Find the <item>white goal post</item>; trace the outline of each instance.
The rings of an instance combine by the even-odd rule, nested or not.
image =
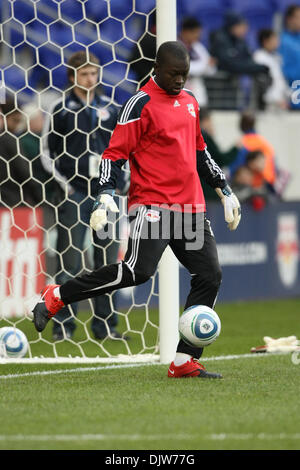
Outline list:
[[[159,314],[160,336],[160,361],[163,363],[171,361],[173,359],[178,340],[179,301],[179,263],[168,246],[162,257],[159,268]],[[177,27],[176,0],[156,0],[157,10],[157,48],[165,41],[172,41],[177,39]]]
[[[0,363],[106,363],[129,362],[158,362],[166,364],[173,359],[178,341],[179,297],[179,263],[168,246],[150,283],[147,301],[140,301],[132,289],[125,293],[132,303],[125,311],[114,308],[121,322],[122,330],[132,338],[128,341],[107,339],[103,342],[96,341],[92,336],[90,326],[94,308],[92,301],[86,301],[88,313],[83,317],[77,315],[76,322],[81,332],[78,340],[65,338],[55,343],[47,334],[35,332],[30,311],[37,297],[40,284],[37,280],[43,277],[47,282],[53,282],[55,273],[48,274],[43,259],[49,255],[52,268],[56,254],[54,224],[44,228],[42,207],[32,207],[23,199],[24,216],[22,220],[19,216],[22,206],[0,203],[0,266],[0,327],[11,326],[24,330],[29,340],[29,352],[25,358],[0,358]],[[49,72],[49,88],[63,95],[64,91],[55,84],[54,74],[66,65],[68,43],[61,47],[52,36],[54,26],[58,23],[68,27],[73,39],[79,34],[88,38],[93,47],[99,41],[106,51],[111,51],[112,57],[101,69],[100,80],[108,77],[112,80],[104,83],[112,90],[111,101],[117,102],[115,91],[119,86],[129,93],[138,83],[129,75],[129,66],[126,60],[125,47],[135,42],[128,32],[127,25],[133,25],[141,19],[145,20],[145,33],[149,26],[150,15],[156,10],[156,47],[168,40],[177,40],[177,27],[176,0],[158,0],[145,12],[139,10],[140,0],[128,0],[120,6],[132,4],[132,10],[121,19],[115,17],[116,0],[100,0],[102,4],[107,4],[107,17],[95,19],[88,16],[84,0],[63,0],[58,2],[51,0],[9,0],[7,7],[3,9],[0,33],[2,38],[0,92],[4,90],[15,97],[16,109],[20,110],[27,130],[35,109],[43,112],[50,123],[49,100],[47,87],[40,89],[31,83],[31,73],[35,65]],[[123,37],[117,38],[112,42],[102,35],[102,28],[107,27],[107,20],[114,20],[115,27],[123,32]],[[82,7],[83,21],[68,17],[63,5],[70,5],[73,1],[74,7]],[[61,63],[45,65],[41,58],[47,48],[61,57]],[[24,130],[18,133],[7,131],[16,140],[18,155],[27,160],[21,149]],[[112,66],[116,63],[126,69],[123,81],[116,76]],[[40,154],[27,163],[31,179],[35,180],[34,163]],[[150,301],[153,297],[157,301],[158,315],[149,308]],[[10,171],[10,164],[6,163],[8,171],[7,179],[17,183]],[[83,255],[90,260],[88,244],[87,240]],[[26,19],[22,21],[19,12],[23,4]],[[132,319],[136,309],[144,320]],[[19,97],[25,98],[25,106],[19,104]],[[21,195],[27,180],[19,185]],[[56,7],[56,17],[51,7],[51,1]],[[29,54],[33,56],[35,64],[30,62]],[[81,49],[88,47],[83,41]],[[122,342],[122,348],[118,349],[117,344]],[[43,186],[43,198],[47,194]],[[25,90],[31,91],[26,98]],[[40,21],[41,29],[35,26]],[[112,295],[109,302],[113,306]],[[42,135],[39,140],[42,146]],[[143,34],[136,39],[142,39]]]

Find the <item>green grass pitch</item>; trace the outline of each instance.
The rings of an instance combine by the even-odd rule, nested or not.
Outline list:
[[[292,363],[291,354],[281,355],[262,354],[228,359],[219,356],[244,355],[250,352],[250,347],[262,344],[264,335],[276,337],[295,335],[300,339],[300,299],[278,301],[218,304],[216,308],[222,322],[222,334],[214,344],[206,348],[201,360],[208,370],[221,372],[224,378],[220,380],[186,379],[168,379],[166,365],[79,365],[68,364],[48,365],[0,365],[0,384],[1,390],[0,413],[1,418],[0,449],[78,449],[158,450],[239,449],[300,449],[299,406],[300,366]],[[46,343],[37,342],[36,353],[46,353],[51,347],[51,340]],[[150,352],[157,330],[151,328],[146,334]],[[28,321],[23,325],[30,340],[35,338],[32,324]],[[134,352],[140,349],[139,338],[132,334],[131,345]],[[118,341],[109,340],[106,348],[118,349]],[[132,318],[143,323],[141,312],[136,311]],[[79,342],[82,334],[79,327],[75,340]],[[158,312],[151,312],[154,321]],[[69,345],[62,345],[67,353]],[[50,334],[48,325],[45,337]],[[87,347],[95,348],[93,344]]]

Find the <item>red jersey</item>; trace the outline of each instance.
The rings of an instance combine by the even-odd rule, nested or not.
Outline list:
[[[129,209],[134,205],[178,205],[181,209],[196,212],[205,212],[205,202],[197,168],[196,152],[205,152],[206,146],[201,133],[199,115],[198,104],[192,93],[184,89],[177,95],[170,95],[160,88],[152,77],[142,89],[128,100],[120,111],[117,125],[112,135],[109,146],[103,153],[100,171],[100,183],[104,190],[113,178],[112,165],[118,161],[122,164],[129,159],[131,174],[131,180],[128,198]],[[217,164],[211,160],[212,166]]]

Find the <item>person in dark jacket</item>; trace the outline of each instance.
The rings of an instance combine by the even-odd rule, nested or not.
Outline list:
[[[0,201],[3,206],[9,208],[15,208],[24,205],[34,206],[40,203],[43,196],[41,184],[36,180],[34,180],[30,161],[19,153],[18,146],[18,130],[23,118],[22,114],[16,106],[13,97],[9,97],[5,104],[1,104],[1,111],[3,122],[3,128],[0,132]]]
[[[211,38],[210,54],[216,59],[218,70],[227,72],[243,81],[239,84],[243,88],[246,96],[249,94],[252,87],[255,94],[256,105],[261,106],[261,98],[271,84],[271,80],[269,72],[269,68],[265,65],[259,64],[254,61],[246,40],[246,36],[248,29],[248,25],[246,21],[240,14],[230,11],[226,14],[223,28],[212,33]]]
[[[267,74],[269,70],[267,66],[256,63],[253,59],[245,38],[248,30],[248,25],[245,19],[237,13],[229,11],[225,17],[225,22],[223,27],[212,34],[211,39],[211,55],[217,59],[218,69],[239,75],[243,74],[248,75]]]
[[[99,80],[99,60],[92,54],[87,55],[83,50],[72,55],[68,63],[68,77],[71,84],[70,91],[55,103],[52,110],[45,119],[44,142],[42,161],[45,168],[61,186],[62,190],[57,196],[57,249],[58,259],[57,282],[65,282],[71,277],[79,273],[84,265],[83,252],[85,237],[95,196],[98,189],[98,173],[101,156],[108,145],[112,132],[116,124],[119,108],[97,92],[96,88]],[[115,328],[117,324],[117,316],[112,310],[109,295],[97,297],[94,303],[95,314],[91,326],[96,339],[103,339],[107,337],[122,338]],[[94,232],[93,238],[94,264],[97,268],[117,260],[119,242],[99,238]],[[60,340],[72,337],[75,327],[74,318],[65,307],[53,323],[53,339]],[[77,315],[78,303],[72,305],[73,314]]]

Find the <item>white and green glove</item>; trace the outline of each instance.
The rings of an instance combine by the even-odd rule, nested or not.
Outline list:
[[[239,224],[241,217],[241,209],[240,204],[236,196],[227,184],[223,189],[219,188],[216,188],[216,191],[220,198],[224,208],[225,221],[228,223],[228,227],[231,231],[235,230]]]
[[[115,202],[112,194],[103,193],[98,195],[95,201],[90,219],[90,226],[93,230],[98,231],[102,229],[106,225],[108,221],[107,216],[107,211],[110,210],[111,212],[118,213],[119,211],[118,207]]]

